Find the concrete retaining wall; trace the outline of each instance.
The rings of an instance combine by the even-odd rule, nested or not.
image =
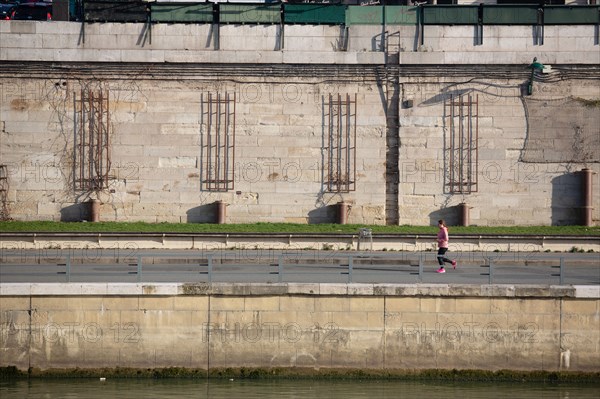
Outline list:
[[[181,284],[146,285],[124,284],[2,284],[0,290],[0,367],[13,365],[21,369],[124,367],[143,368],[181,367],[206,369],[227,367],[294,368],[429,369],[548,370],[599,371],[600,360],[600,287],[463,286],[292,284],[275,285],[237,284],[191,285]]]
[[[350,27],[346,36],[335,26],[285,25],[283,47],[279,39],[279,27],[274,25],[224,25],[220,27],[218,49],[215,43],[215,32],[211,25],[163,24],[153,25],[151,33],[145,24],[127,23],[103,23],[85,24],[66,22],[3,21],[0,27],[3,44],[0,50],[0,61],[86,62],[221,63],[295,64],[300,63],[333,64],[381,64],[386,61],[381,45],[382,26],[373,25],[355,25]],[[547,64],[599,64],[600,58],[595,25],[563,26],[545,26],[543,44],[536,44],[531,26],[484,26],[483,44],[475,44],[475,26],[425,26],[423,43],[421,45],[416,26],[400,26],[388,25],[385,29],[390,34],[389,51],[400,52],[400,64],[514,64],[529,65],[534,56]]]

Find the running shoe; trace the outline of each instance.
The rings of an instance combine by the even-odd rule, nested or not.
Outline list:
[[[457,262],[454,260],[450,263],[452,263],[453,269],[456,269]]]
[[[439,268],[437,271],[437,273],[445,273],[445,269],[442,267],[443,268]]]

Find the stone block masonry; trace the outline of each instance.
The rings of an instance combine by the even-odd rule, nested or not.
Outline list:
[[[458,222],[458,214],[451,209],[464,200],[473,208],[470,223],[480,225],[535,225],[577,223],[578,189],[577,171],[585,164],[522,163],[523,150],[535,151],[535,144],[527,141],[526,110],[518,99],[517,80],[505,84],[490,78],[488,84],[463,85],[457,91],[479,91],[481,125],[479,129],[480,146],[477,162],[478,191],[466,196],[448,193],[448,121],[443,118],[447,89],[457,81],[441,77],[423,86],[419,77],[406,77],[402,97],[414,101],[414,108],[400,109],[400,132],[398,193],[386,193],[386,118],[377,89],[377,76],[368,67],[358,83],[342,77],[336,80],[309,77],[253,79],[232,68],[226,80],[214,80],[209,72],[198,72],[184,81],[165,74],[157,68],[162,77],[154,81],[142,76],[122,83],[108,78],[105,85],[111,96],[111,177],[109,189],[100,192],[101,220],[168,222],[210,222],[215,220],[209,205],[220,199],[227,203],[227,223],[263,221],[312,223],[335,222],[335,204],[342,200],[351,204],[348,223],[382,224],[388,195],[397,195],[401,224],[432,224],[443,214],[450,224]],[[62,209],[76,204],[81,193],[73,191],[73,96],[90,82],[83,75],[78,79],[67,79],[67,89],[56,89],[49,81],[10,77],[11,86],[3,86],[2,116],[5,120],[0,149],[2,162],[8,166],[11,217],[21,220],[80,220]],[[209,192],[200,183],[207,171],[206,128],[201,119],[201,94],[218,92],[237,93],[235,160],[230,165],[234,188],[227,193]],[[357,93],[356,162],[350,165],[356,177],[356,190],[345,193],[328,193],[325,184],[328,149],[325,99],[330,95]],[[584,86],[573,83],[562,88],[573,96],[584,95]],[[594,187],[599,185],[598,163],[591,163]],[[593,221],[599,220],[600,207],[593,206]],[[593,191],[593,204],[600,202],[597,189]],[[547,136],[552,137],[552,122],[547,122]],[[289,74],[299,74],[298,67],[288,69]],[[553,113],[568,119],[559,108]],[[545,90],[545,97],[559,95]],[[584,148],[595,148],[592,141]]]
[[[315,223],[336,222],[336,204],[342,201],[350,205],[347,223],[432,225],[443,216],[450,225],[459,223],[458,203],[469,204],[471,225],[546,225],[579,224],[582,203],[577,172],[586,167],[593,171],[592,224],[600,222],[600,144],[597,140],[600,60],[594,25],[546,26],[544,46],[532,46],[532,29],[527,26],[485,26],[484,43],[474,45],[472,26],[427,26],[422,46],[414,26],[387,26],[385,30],[401,39],[396,54],[385,54],[380,47],[381,26],[353,25],[347,31],[347,48],[340,45],[340,26],[287,25],[283,47],[279,47],[277,26],[225,25],[220,28],[219,49],[215,48],[209,24],[155,24],[150,41],[143,24],[133,24],[6,21],[0,25],[0,164],[7,166],[9,188],[5,201],[11,219],[81,221],[83,205],[91,196],[100,198],[100,220],[205,223],[216,221],[214,201],[227,203],[227,223],[283,222]],[[77,189],[77,121],[82,121],[77,102],[82,89],[109,93],[109,186],[94,192]],[[208,145],[205,101],[209,94],[235,94],[235,138],[231,137],[231,157],[225,179],[232,183],[223,191],[213,191],[204,184],[210,171],[218,170],[214,148]],[[477,151],[469,152],[454,148],[449,120],[449,100],[460,96],[477,98]],[[471,177],[478,183],[470,193],[453,192],[450,169],[472,162]],[[344,99],[347,94],[356,99],[355,115],[338,127],[339,110],[329,110],[329,97]],[[531,96],[524,96],[533,57],[554,69],[548,74],[536,74]],[[341,132],[350,133],[350,145],[336,147],[329,141]],[[352,187],[338,191],[328,183],[351,181]],[[340,176],[328,172],[339,167]]]
[[[228,368],[306,368],[314,370],[332,369],[393,370],[457,369],[600,372],[600,292],[597,287],[550,287],[413,285],[249,284],[110,284],[0,284],[0,367],[14,366],[20,369],[166,368],[175,367],[206,370]]]

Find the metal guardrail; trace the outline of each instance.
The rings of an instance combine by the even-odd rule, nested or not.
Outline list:
[[[200,243],[204,240],[212,242],[230,242],[251,240],[256,243],[277,241],[294,242],[319,242],[323,244],[333,242],[358,240],[368,238],[362,231],[371,229],[359,229],[359,233],[304,233],[300,232],[284,233],[221,233],[129,232],[0,232],[0,242],[7,244],[0,247],[0,249],[18,246],[23,242],[38,243],[44,242],[48,245],[57,244],[63,240],[81,239],[98,243],[104,240],[141,242],[150,240],[163,242],[177,240],[192,240]],[[568,244],[583,243],[591,245],[600,246],[600,236],[588,235],[540,235],[526,234],[522,235],[508,234],[503,235],[495,234],[461,234],[455,233],[452,237],[453,244],[469,242],[476,242],[481,245],[486,244],[510,243],[517,244],[538,244],[542,245],[547,242],[560,242]],[[371,232],[371,239],[380,242],[418,242],[422,241],[435,242],[436,234],[376,233]]]
[[[472,253],[467,254],[453,253],[460,263],[456,271],[447,265],[447,273],[442,277],[434,272],[437,268],[436,253],[432,251],[404,253],[324,251],[272,251],[241,254],[237,251],[166,253],[147,252],[123,257],[104,255],[89,259],[74,251],[54,258],[40,259],[20,259],[4,255],[0,260],[0,281],[5,282],[123,282],[274,282],[393,283],[416,283],[451,282],[465,284],[600,284],[600,263],[598,254],[585,254],[493,253],[489,256]]]

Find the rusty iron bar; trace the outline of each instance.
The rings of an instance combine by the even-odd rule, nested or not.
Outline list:
[[[233,112],[232,116],[233,122],[233,130],[232,134],[233,138],[233,145],[231,146],[232,160],[232,164],[234,169],[235,167],[235,143],[236,135],[235,137],[236,129],[236,93],[234,90],[233,97]],[[234,181],[235,174],[233,169],[228,175],[232,177],[229,179],[231,184],[230,188],[232,191],[235,187],[235,179]]]
[[[465,164],[464,165],[465,157],[465,133],[465,123],[464,125],[465,115],[464,110],[465,106],[462,94],[458,99],[458,145],[459,143],[458,152],[458,178],[461,184],[458,187],[458,193],[464,193],[464,184],[465,178],[464,174]]]
[[[337,143],[336,176],[336,180],[337,186],[336,191],[340,193],[342,186],[342,163],[343,141],[343,115],[344,111],[342,105],[342,101],[341,96],[338,92],[337,101],[338,116],[337,121],[338,123],[336,131],[337,135],[336,139]]]
[[[104,92],[100,91],[98,101],[98,105],[97,132],[96,156],[94,157],[95,175],[96,186],[100,186],[103,171],[102,166],[102,136],[104,132],[103,119],[103,108],[104,102],[103,93]],[[99,188],[101,187],[94,187]]]
[[[344,183],[344,191],[350,191],[350,166],[351,168],[350,161],[350,147],[351,143],[350,134],[351,122],[350,124],[351,112],[351,107],[350,98],[349,94],[346,94],[346,124],[345,129],[346,143],[345,141],[346,149],[346,155],[345,153],[346,160],[345,165],[346,167]]]
[[[208,111],[207,142],[207,169],[206,167],[207,175],[207,187],[209,191],[212,191],[212,130],[212,108],[213,104],[212,99],[212,93],[208,93]]]
[[[454,97],[452,94],[450,97],[450,157],[449,161],[450,183],[450,192],[453,193],[455,189],[454,187],[455,183],[454,158],[454,151],[455,129],[455,124],[454,101]]]
[[[329,94],[328,109],[328,161],[327,159],[328,165],[327,171],[328,176],[327,181],[327,191],[330,192],[332,191],[332,183],[333,177],[332,172],[333,166],[332,162],[333,162],[332,152],[333,142],[333,110],[332,97],[331,93]]]
[[[235,108],[236,96],[226,92],[225,94],[219,93],[214,94],[208,93],[206,101],[203,94],[201,98],[202,117],[206,122],[206,141],[202,138],[203,165],[205,165],[202,182],[206,190],[225,192],[234,188],[234,173],[231,168],[235,166]]]
[[[109,95],[110,93],[107,89],[106,96],[106,127],[105,142],[106,162],[106,166],[104,175],[104,179],[105,187],[108,187],[109,172],[111,168],[111,156],[110,147],[111,149],[110,142],[110,106]]]
[[[477,175],[478,169],[478,95],[474,101],[470,93],[465,101],[463,94],[456,99],[451,94],[449,103],[450,111],[449,117],[445,112],[449,119],[449,143],[448,147],[449,155],[449,170],[448,183],[450,193],[457,193],[468,194],[477,191],[478,187]]]
[[[473,134],[472,129],[473,129],[472,118],[473,117],[472,110],[472,97],[470,93],[468,96],[468,117],[467,144],[468,142],[467,151],[467,186],[469,193],[471,190],[473,181],[472,180],[472,170],[473,166],[472,157],[472,145],[473,143],[472,138]]]
[[[478,93],[476,96],[476,105],[475,126],[476,126],[475,133],[475,188],[474,192],[478,192],[478,139],[478,135],[479,137],[478,130],[479,132],[478,121],[479,112],[478,103]]]
[[[81,112],[80,121],[79,132],[81,140],[80,140],[78,149],[79,151],[79,173],[77,181],[79,189],[83,189],[84,181],[84,161],[85,131],[84,127],[85,125],[86,114],[85,110],[84,89],[81,89],[80,108],[80,114]]]
[[[356,153],[357,133],[356,128],[357,106],[357,95],[355,92],[354,101],[354,109],[353,118],[354,116],[353,125],[353,147],[352,145],[353,153],[353,166],[352,191],[356,190]]]
[[[326,173],[327,177],[325,183],[328,192],[347,192],[355,190],[356,160],[356,148],[354,143],[356,142],[356,93],[353,101],[348,93],[343,98],[339,93],[335,97],[329,94],[328,98],[329,102],[322,104],[328,124],[327,129],[327,162]]]
[[[79,121],[75,123],[74,146],[74,188],[82,190],[97,190],[107,188],[108,184],[111,161],[110,146],[110,107],[109,92],[100,91],[97,95],[90,89],[81,89],[81,96],[78,102],[74,96],[74,104],[79,115]]]
[[[225,127],[224,131],[225,135],[224,152],[225,159],[224,160],[224,180],[227,182],[228,173],[229,167],[229,144],[230,144],[229,140],[230,118],[230,112],[229,108],[230,106],[229,97],[229,93],[225,93]],[[225,192],[229,188],[229,184],[225,182]]]
[[[88,122],[89,120],[88,131],[89,136],[88,139],[87,157],[87,162],[86,167],[88,172],[86,181],[87,181],[86,189],[91,189],[93,184],[92,180],[93,172],[93,155],[95,124],[95,115],[93,111],[94,94],[88,89],[88,105],[89,115]]]
[[[215,175],[217,180],[222,180],[221,173],[221,155],[222,149],[221,140],[222,120],[221,93],[216,93],[217,100],[216,121],[215,140],[216,138],[215,151],[215,167],[216,165]],[[222,187],[221,184],[217,184],[217,191],[221,191]]]

